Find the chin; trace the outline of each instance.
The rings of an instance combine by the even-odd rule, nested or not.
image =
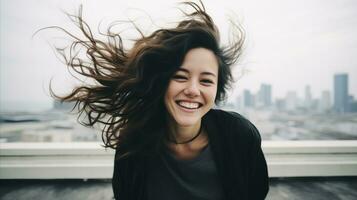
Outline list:
[[[203,116],[202,109],[200,113],[200,111],[198,111],[195,113],[186,113],[178,111],[179,112],[172,113],[172,119],[176,125],[183,126],[183,127],[194,126],[198,124],[201,120]]]
[[[193,119],[185,118],[186,119],[179,118],[178,119],[174,119],[177,125],[184,127],[194,126],[195,125],[200,122],[201,118],[197,119],[198,118]]]

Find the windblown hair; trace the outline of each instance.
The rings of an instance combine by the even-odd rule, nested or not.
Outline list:
[[[75,88],[68,96],[57,96],[50,87],[51,95],[61,101],[70,102],[75,102],[79,113],[79,118],[84,116],[85,120],[80,121],[85,125],[90,126],[97,124],[103,124],[102,137],[105,147],[115,148],[122,157],[137,153],[152,152],[148,150],[158,150],[161,146],[166,134],[166,117],[167,113],[164,103],[164,96],[171,78],[181,65],[185,55],[190,49],[201,47],[211,50],[217,58],[219,64],[217,96],[215,100],[216,104],[225,99],[226,91],[232,81],[231,67],[240,56],[244,39],[243,31],[237,23],[232,23],[234,38],[227,47],[220,47],[219,33],[217,28],[210,16],[206,12],[204,6],[191,2],[182,3],[194,10],[190,13],[183,12],[186,17],[175,28],[159,29],[146,36],[136,27],[141,36],[129,50],[125,50],[122,38],[119,33],[113,33],[109,27],[106,34],[107,42],[94,38],[90,28],[82,19],[81,8],[78,16],[74,16],[74,21],[85,37],[85,40],[80,39],[67,31],[61,29],[75,39],[69,49],[69,54],[64,53],[63,49],[56,49],[64,57],[68,67],[77,73],[94,81],[94,85],[85,84]],[[77,53],[78,47],[86,49],[86,58]]]

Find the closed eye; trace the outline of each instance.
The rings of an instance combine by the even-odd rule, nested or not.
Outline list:
[[[182,75],[174,75],[173,78],[174,80],[183,81],[187,80],[187,77],[186,77]]]
[[[214,82],[212,80],[208,79],[202,79],[201,82],[205,84],[213,84]]]

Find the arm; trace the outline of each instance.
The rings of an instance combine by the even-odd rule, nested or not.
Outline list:
[[[119,199],[119,195],[121,188],[120,186],[123,185],[119,182],[123,179],[120,176],[119,164],[118,163],[119,161],[115,159],[114,162],[114,168],[112,180],[112,186],[114,197],[115,200],[117,200]]]
[[[145,195],[145,182],[145,178],[146,160],[140,159],[136,159],[138,158],[133,156],[117,159],[118,155],[118,152],[116,152],[116,158],[114,162],[114,169],[112,181],[112,186],[114,195],[114,199],[119,200],[139,200],[144,199]]]
[[[269,190],[269,179],[268,175],[267,164],[263,153],[261,147],[261,138],[259,132],[253,124],[251,124],[252,126],[251,128],[253,136],[254,136],[254,140],[250,150],[250,161],[249,166],[250,170],[249,177],[249,184],[248,193],[249,199],[260,200],[265,199],[266,196]]]
[[[128,191],[127,184],[124,184],[124,181],[129,179],[125,176],[127,176],[129,172],[127,168],[128,162],[126,159],[117,159],[117,155],[118,153],[116,152],[114,163],[114,168],[112,182],[112,187],[114,195],[114,199],[117,200],[123,200],[128,199],[127,196],[126,192]]]

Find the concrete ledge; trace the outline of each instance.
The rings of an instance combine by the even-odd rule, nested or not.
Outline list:
[[[357,176],[357,141],[345,141],[337,140],[335,141],[267,141],[262,144],[263,150],[268,163],[269,173],[270,177],[301,177],[324,176]]]
[[[105,150],[100,143],[0,143],[0,179],[107,179],[112,177],[114,151],[110,149]],[[266,141],[261,144],[268,163],[269,173],[270,177],[302,177],[325,176],[357,176],[357,141]]]

